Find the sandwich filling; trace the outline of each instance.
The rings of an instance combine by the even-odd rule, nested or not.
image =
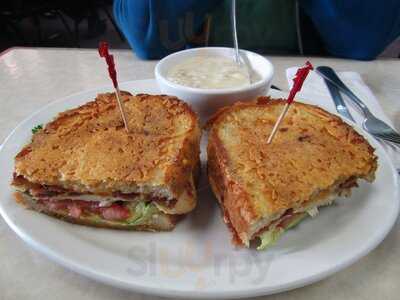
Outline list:
[[[36,201],[37,205],[45,210],[62,215],[67,215],[76,219],[83,218],[95,221],[98,220],[104,220],[125,223],[131,225],[142,225],[148,223],[146,222],[159,213],[159,211],[153,203],[149,202],[137,202],[139,203],[118,201],[106,206],[101,206],[99,202],[91,201],[91,202],[79,200],[62,200],[40,199]]]
[[[258,245],[257,250],[263,250],[275,244],[275,243],[281,236],[285,231],[295,226],[303,220],[307,215],[307,213],[298,213],[288,212],[283,217],[273,224],[271,224],[268,228],[258,235],[259,241],[260,239],[260,244]]]
[[[353,187],[357,185],[355,178],[350,178],[344,183],[336,185],[330,191],[326,191],[321,195],[317,195],[316,202],[314,202],[301,208],[295,209],[288,209],[279,217],[271,222],[266,226],[253,235],[253,238],[257,238],[260,240],[260,244],[258,245],[257,250],[263,250],[275,244],[276,241],[289,229],[294,227],[308,216],[314,217],[319,214],[318,207],[329,205],[339,196],[344,195],[349,195],[351,187]]]
[[[14,175],[13,185],[17,190],[30,198],[30,199],[39,210],[46,211],[78,219],[86,219],[94,221],[104,220],[132,225],[144,225],[152,218],[162,213],[162,207],[173,207],[176,203],[175,199],[162,198],[150,195],[134,193],[128,193],[115,192],[109,195],[84,194],[68,191],[60,187],[50,186],[45,186],[31,183],[21,176]]]

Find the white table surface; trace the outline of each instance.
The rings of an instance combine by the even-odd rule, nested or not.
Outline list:
[[[96,50],[75,49],[14,48],[0,54],[0,144],[18,123],[47,103],[76,92],[110,84],[105,72],[104,61],[99,59]],[[142,295],[107,286],[67,270],[49,260],[31,249],[15,235],[0,217],[0,299],[49,299],[53,300],[74,299],[155,299],[156,297]],[[284,293],[260,298],[286,300],[292,299],[301,300],[326,299],[400,299],[400,224],[398,220],[396,225],[382,244],[368,255],[350,267],[316,284]],[[400,59],[381,59],[369,62],[322,58],[311,58],[314,65],[329,65],[338,71],[355,71],[360,73],[377,97],[386,113],[398,129],[400,128]],[[142,61],[137,59],[130,50],[113,51],[118,69],[119,82],[123,81],[153,78],[153,71],[156,61]],[[274,56],[269,57],[274,65],[276,73],[273,84],[286,89],[285,69],[291,66],[302,65],[305,59],[301,57],[288,57]]]

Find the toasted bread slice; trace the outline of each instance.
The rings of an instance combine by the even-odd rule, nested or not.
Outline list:
[[[208,175],[210,183],[224,213],[224,220],[232,230],[236,243],[248,246],[250,241],[260,236],[263,232],[276,228],[287,227],[306,213],[314,214],[317,206],[329,204],[337,195],[348,195],[351,188],[357,185],[356,181],[361,178],[372,182],[377,165],[377,160],[374,150],[364,138],[338,117],[331,114],[316,106],[296,102],[292,104],[272,143],[267,145],[268,137],[285,103],[283,99],[274,100],[267,97],[261,97],[253,102],[239,103],[222,109],[209,121],[208,162]]]
[[[110,93],[98,95],[95,100],[79,107],[62,113],[55,119],[33,135],[32,141],[16,155],[13,185],[19,192],[32,196],[34,200],[45,198],[61,200],[66,199],[91,201],[92,197],[109,202],[120,200],[131,202],[154,202],[158,209],[165,214],[184,214],[194,209],[196,202],[195,180],[198,173],[201,131],[197,117],[187,104],[174,97],[162,95],[149,95],[141,94],[133,96],[123,91],[122,96],[129,124],[130,132],[126,132],[114,94]]]

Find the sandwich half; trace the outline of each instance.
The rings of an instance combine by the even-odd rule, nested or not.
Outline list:
[[[92,226],[121,229],[159,231],[173,229],[180,218],[195,208],[196,202],[195,182],[199,171],[199,146],[201,132],[197,117],[188,105],[174,97],[162,95],[149,95],[141,94],[133,96],[123,91],[122,96],[130,129],[128,134],[125,129],[114,94],[110,93],[98,95],[95,100],[77,108],[66,111],[60,114],[51,122],[34,134],[31,141],[15,156],[15,166],[12,184],[16,191],[15,196],[17,202],[29,208],[70,222]]]
[[[208,162],[208,175],[210,184],[222,210],[225,222],[231,230],[234,243],[248,247],[253,240],[259,249],[264,249],[273,244],[285,231],[298,223],[308,215],[315,216],[318,212],[318,207],[332,203],[337,196],[349,196],[351,188],[357,186],[357,180],[362,179],[372,182],[377,168],[377,158],[374,154],[374,150],[364,138],[339,118],[316,106],[295,102],[291,106],[271,144],[267,144],[267,140],[275,123],[285,104],[283,99],[273,99],[266,97],[259,97],[256,101],[236,104],[222,109],[209,121]]]

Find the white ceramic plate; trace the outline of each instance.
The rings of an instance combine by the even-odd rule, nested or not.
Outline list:
[[[9,136],[0,152],[1,175],[0,180],[0,212],[11,228],[27,243],[53,260],[70,269],[105,283],[140,292],[165,296],[205,298],[232,298],[270,294],[303,286],[320,280],[348,266],[365,255],[379,244],[390,230],[396,219],[399,207],[397,175],[386,154],[376,142],[363,133],[375,148],[379,159],[377,178],[373,184],[362,183],[350,199],[340,199],[333,207],[322,209],[318,218],[306,220],[289,232],[270,250],[263,252],[245,249],[235,249],[230,242],[230,234],[222,221],[217,205],[208,187],[204,171],[200,184],[199,205],[173,232],[159,233],[128,232],[90,228],[71,224],[22,208],[14,202],[9,184],[12,174],[14,156],[31,137],[31,129],[36,125],[50,121],[57,113],[84,103],[99,93],[110,89],[102,88],[73,95],[50,104],[21,123]],[[136,93],[159,93],[154,80],[122,83],[121,88]],[[271,90],[273,96],[283,95]],[[203,156],[205,151],[204,142],[202,146]]]

